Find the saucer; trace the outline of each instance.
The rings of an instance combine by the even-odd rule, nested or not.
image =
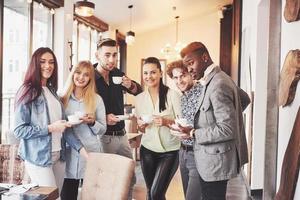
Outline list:
[[[188,136],[185,134],[177,131],[171,130],[170,130],[171,135],[173,135],[179,137]]]
[[[127,115],[114,115],[120,120],[125,120],[129,119],[129,116]]]
[[[80,120],[76,121],[68,121],[69,124],[73,125],[77,125],[83,122],[81,121],[83,120]]]
[[[180,129],[178,125],[179,124],[171,124],[170,127],[175,130],[172,131],[176,130],[179,130]]]

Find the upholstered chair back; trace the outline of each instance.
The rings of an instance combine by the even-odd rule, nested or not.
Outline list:
[[[135,163],[132,159],[118,155],[114,154],[100,153],[90,153],[87,163],[86,168],[81,194],[82,194],[82,200],[127,200],[130,184],[132,178],[134,173]]]

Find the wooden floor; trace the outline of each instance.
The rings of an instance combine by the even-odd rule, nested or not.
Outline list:
[[[227,200],[249,200],[252,198],[248,197],[248,193],[245,185],[241,176],[238,177],[229,181],[228,185],[227,194]],[[169,187],[166,195],[166,199],[169,200],[184,200],[184,196],[183,193],[181,180],[179,170],[178,170],[173,179]],[[134,191],[133,198],[136,200],[145,200],[146,198],[146,188],[139,162],[137,162],[136,170],[137,182],[135,186]]]

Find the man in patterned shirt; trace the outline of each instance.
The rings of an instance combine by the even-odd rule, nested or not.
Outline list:
[[[194,125],[194,117],[197,111],[200,95],[202,92],[203,86],[198,82],[194,82],[192,76],[188,73],[188,69],[184,66],[182,61],[181,60],[175,61],[169,64],[167,68],[167,73],[174,82],[178,88],[183,94],[181,98],[182,117],[186,119],[190,125]],[[188,136],[181,136],[181,146],[179,154],[180,164],[180,169],[182,180],[185,198],[187,200],[201,200],[200,177],[196,167],[194,156],[193,145],[194,140]]]

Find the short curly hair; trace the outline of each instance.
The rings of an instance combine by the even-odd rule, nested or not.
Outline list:
[[[176,69],[177,68],[182,70],[182,72],[188,72],[188,70],[186,66],[185,67],[182,60],[176,60],[178,61],[174,61],[170,63],[167,65],[167,69],[166,71],[167,75],[171,78],[173,78],[173,72],[172,74],[173,69]]]
[[[208,51],[206,47],[203,43],[199,42],[193,42],[189,44],[180,51],[180,54],[181,58],[184,58],[187,54],[194,53],[194,52],[199,54],[201,55],[205,53],[208,53]]]

